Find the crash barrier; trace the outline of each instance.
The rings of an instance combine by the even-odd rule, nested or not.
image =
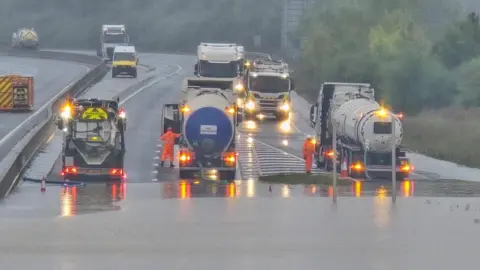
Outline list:
[[[20,140],[0,164],[0,198],[2,198],[13,189],[27,168],[31,160],[35,155],[43,146],[45,141],[49,138],[56,128],[55,124],[56,112],[59,111],[64,100],[67,95],[74,97],[78,96],[85,90],[100,80],[108,73],[109,69],[105,61],[95,56],[91,56],[72,53],[41,51],[33,52],[26,52],[8,51],[6,52],[0,52],[0,55],[8,56],[37,58],[76,62],[95,65],[91,70],[80,79],[73,84],[62,91],[52,100],[48,104],[45,110],[36,112],[36,117],[32,117],[31,123],[24,123],[29,125],[29,132],[23,135],[19,134],[13,138]]]

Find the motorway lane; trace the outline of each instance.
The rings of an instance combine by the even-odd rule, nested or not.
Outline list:
[[[91,66],[67,62],[50,60],[22,58],[8,57],[0,57],[0,74],[9,74],[12,72],[28,75],[34,75],[35,101],[34,109],[38,109],[65,87],[87,72]],[[18,136],[5,139],[3,138],[22,123],[26,119],[33,114],[29,113],[18,113],[0,112],[0,162],[4,158],[18,140],[25,135],[28,131],[32,129],[33,125],[22,127]],[[46,115],[39,115],[38,122]]]

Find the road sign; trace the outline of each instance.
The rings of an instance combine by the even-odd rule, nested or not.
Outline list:
[[[97,108],[91,107],[84,110],[84,112],[82,114],[82,119],[85,120],[105,120],[109,117],[107,117],[107,113],[101,108]]]

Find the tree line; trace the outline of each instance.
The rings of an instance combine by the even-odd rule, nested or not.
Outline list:
[[[302,37],[302,57],[295,71],[305,95],[315,98],[321,83],[325,81],[367,82],[373,84],[377,90],[378,98],[395,109],[414,114],[426,109],[433,109],[450,106],[480,106],[480,34],[479,15],[474,12],[466,12],[459,2],[444,0],[323,0],[316,3],[309,11],[298,30],[297,37]]]

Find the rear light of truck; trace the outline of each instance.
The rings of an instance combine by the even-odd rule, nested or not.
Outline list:
[[[62,175],[69,174],[76,174],[78,173],[78,169],[75,167],[64,167],[62,173]]]
[[[113,168],[115,169],[110,169],[109,174],[112,176],[122,176],[124,175],[124,171],[123,169],[119,169]]]
[[[193,153],[190,151],[186,149],[180,149],[179,154],[179,162],[183,164],[187,164],[191,162],[193,159]]]
[[[357,171],[357,172],[365,170],[364,169],[364,167],[362,163],[358,162],[354,164],[351,167],[351,169]]]
[[[232,166],[236,165],[237,155],[237,153],[235,152],[224,152],[222,156],[223,160],[228,166]]]

